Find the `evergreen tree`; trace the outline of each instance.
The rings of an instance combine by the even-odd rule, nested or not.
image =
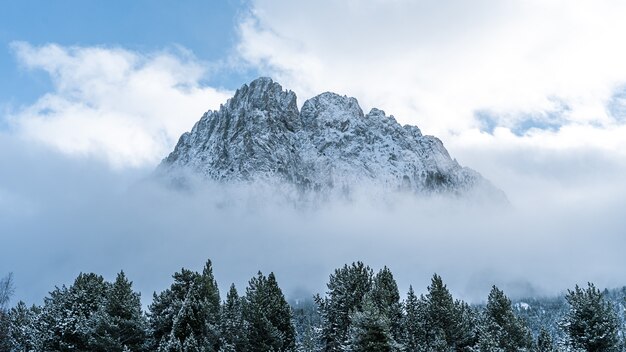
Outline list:
[[[423,308],[414,292],[412,286],[410,286],[404,306],[405,313],[403,317],[403,327],[404,335],[402,341],[405,347],[406,352],[418,352],[422,343],[426,340],[424,335],[425,329],[422,324],[422,320],[425,315],[421,308]]]
[[[328,290],[325,298],[322,298],[318,295],[316,299],[323,322],[323,326],[321,336],[324,352],[339,352],[348,342],[348,330],[350,326],[350,314],[361,310],[365,295],[372,289],[372,278],[373,274],[372,270],[361,262],[357,262],[350,266],[346,265],[342,268],[335,270],[334,274],[330,275],[330,279],[327,285]]]
[[[495,341],[496,346],[506,352],[525,351],[532,349],[532,336],[524,321],[515,315],[512,308],[511,302],[505,294],[494,285],[488,297],[487,305],[485,309],[484,325],[481,338]]]
[[[221,351],[228,352],[242,351],[245,345],[244,326],[243,315],[242,300],[239,296],[234,284],[232,284],[222,307],[221,314],[221,323],[220,327],[221,337]]]
[[[153,302],[150,306],[150,323],[152,334],[152,348],[162,351],[175,351],[196,346],[203,351],[219,351],[219,320],[220,308],[218,287],[213,275],[211,261],[208,260],[201,274],[183,268],[180,273],[173,274],[174,282],[169,289],[164,291],[158,295],[154,294]],[[189,342],[185,343],[188,338],[192,338]]]
[[[25,352],[30,351],[38,351],[43,349],[41,342],[41,333],[38,324],[39,316],[41,312],[38,306],[27,307],[25,303],[21,301],[11,309],[10,316],[10,326],[9,335],[12,348],[15,351],[21,351]]]
[[[424,339],[421,344],[426,350],[441,351],[455,350],[456,351],[462,351],[470,347],[476,343],[475,318],[473,311],[464,303],[460,301],[455,301],[439,275],[435,274],[432,279],[426,295],[421,297],[420,301],[423,326],[424,331],[420,334]]]
[[[568,341],[568,345],[573,348],[582,349],[583,351],[594,352],[604,351],[609,352],[619,350],[619,322],[615,312],[610,303],[605,300],[603,295],[593,284],[589,283],[587,289],[583,289],[578,286],[573,290],[568,291],[566,298],[571,307],[564,320],[563,327],[569,337]]]
[[[363,304],[362,310],[353,312],[351,319],[352,322],[349,331],[349,341],[345,349],[346,352],[389,352],[398,351],[402,348],[395,340],[391,331],[391,323],[386,313],[381,310],[369,294]]]
[[[542,327],[539,334],[537,338],[536,352],[555,352],[557,351],[554,345],[554,343],[552,337],[548,331],[544,328]]]
[[[244,317],[246,332],[246,351],[257,352],[272,352],[295,351],[295,329],[292,322],[292,314],[291,309],[277,283],[274,274],[270,273],[266,278],[260,271],[255,278],[251,279],[247,288],[244,309]]]
[[[296,331],[296,344],[298,352],[316,352],[321,349],[320,338],[321,322],[321,318],[319,315],[317,304],[311,299],[299,299],[292,303],[294,319],[294,324]]]
[[[204,268],[200,279],[201,283],[200,287],[201,295],[203,301],[203,309],[206,319],[206,326],[205,341],[211,346],[210,350],[214,351],[218,351],[220,347],[220,328],[221,306],[221,300],[218,285],[213,273],[212,262],[208,260]]]
[[[75,280],[73,284],[69,289],[64,286],[51,292],[49,297],[45,298],[40,318],[40,326],[42,334],[42,346],[44,350],[63,351],[83,351],[90,350],[90,337],[92,330],[93,317],[106,302],[107,293],[110,285],[100,276],[92,273],[86,274],[81,273]]]
[[[456,332],[456,351],[469,351],[478,343],[479,333],[479,319],[476,310],[467,303],[459,300],[458,299],[455,303],[458,318]]]
[[[126,348],[132,351],[142,351],[145,346],[147,323],[143,314],[140,299],[140,294],[132,290],[132,282],[128,281],[123,271],[118,274],[107,294],[106,302],[93,318],[94,321],[89,343],[91,351],[122,351]]]
[[[397,284],[390,270],[386,266],[374,276],[372,288],[369,294],[371,296],[372,302],[387,319],[389,322],[392,335],[395,341],[400,341],[402,337],[402,306],[400,302],[400,296]]]
[[[4,352],[5,351],[10,352],[11,348],[10,340],[9,335],[10,324],[8,305],[14,289],[13,288],[12,274],[8,274],[6,277],[0,280],[0,352]]]

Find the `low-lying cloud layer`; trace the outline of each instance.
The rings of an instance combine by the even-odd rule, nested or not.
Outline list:
[[[403,291],[412,283],[417,290],[424,290],[433,272],[439,273],[459,297],[475,301],[484,300],[491,284],[498,284],[512,295],[553,294],[579,283],[593,280],[599,287],[623,285],[625,229],[626,190],[615,177],[592,171],[579,173],[575,176],[550,179],[538,174],[542,165],[530,160],[525,172],[511,172],[520,190],[514,190],[510,210],[488,206],[478,207],[463,202],[440,199],[415,199],[398,196],[394,202],[377,203],[367,199],[354,202],[336,201],[327,203],[317,210],[298,210],[273,200],[275,195],[207,185],[192,192],[170,190],[150,180],[151,169],[128,171],[113,171],[104,163],[71,158],[37,147],[27,147],[12,138],[2,138],[0,149],[0,163],[13,166],[0,175],[0,231],[3,235],[0,269],[14,272],[17,285],[16,298],[38,303],[54,285],[69,284],[80,271],[100,273],[111,279],[122,268],[144,294],[144,303],[149,302],[151,291],[164,289],[171,282],[170,275],[183,266],[199,270],[207,258],[213,259],[218,281],[224,290],[233,281],[241,288],[257,270],[276,272],[280,283],[290,296],[322,292],[328,276],[334,268],[355,260],[362,260],[376,268],[387,265],[393,270]],[[608,167],[610,161],[597,160],[599,168],[624,175],[624,164]]]

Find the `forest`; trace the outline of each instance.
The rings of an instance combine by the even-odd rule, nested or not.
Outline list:
[[[173,274],[171,287],[154,294],[146,312],[142,307],[140,294],[133,290],[132,282],[121,271],[112,283],[93,273],[81,273],[70,286],[55,287],[40,305],[27,306],[23,301],[12,304],[13,282],[11,274],[0,280],[0,351],[226,351],[256,352],[319,351],[328,352],[351,351],[438,351],[476,351],[495,352],[526,351],[624,351],[624,300],[626,289],[601,291],[590,283],[583,287],[575,286],[560,297],[524,299],[513,302],[501,289],[493,286],[484,304],[470,304],[454,298],[440,276],[435,274],[423,294],[417,294],[412,287],[402,297],[390,268],[385,267],[377,271],[361,262],[347,264],[330,274],[326,292],[304,300],[289,302],[285,297],[274,274],[259,273],[250,279],[244,292],[239,293],[233,283],[222,297],[214,276],[210,259],[201,272],[184,269]]]

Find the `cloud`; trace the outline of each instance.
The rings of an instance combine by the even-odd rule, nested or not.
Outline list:
[[[394,115],[399,122],[418,125],[424,132],[441,138],[453,157],[480,172],[504,190],[514,204],[527,203],[547,192],[551,200],[597,199],[595,192],[624,194],[619,178],[626,174],[626,130],[624,116],[624,84],[626,80],[626,48],[618,44],[626,26],[620,15],[626,11],[626,4],[608,0],[571,2],[561,0],[541,1],[507,1],[484,0],[468,2],[456,0],[384,1],[319,1],[253,0],[249,11],[239,24],[239,55],[250,64],[278,79],[285,86],[298,92],[300,101],[326,90],[357,97],[364,109],[379,107]]]
[[[561,124],[610,125],[616,121],[606,108],[615,90],[626,81],[626,49],[618,44],[626,27],[621,15],[626,11],[626,4],[608,0],[575,2],[561,0],[541,1],[502,1],[486,0],[469,2],[456,0],[432,1],[335,1],[329,0],[298,2],[283,0],[256,0],[239,27],[240,37],[238,53],[253,66],[259,66],[291,88],[307,97],[327,89],[357,97],[367,107],[381,107],[405,123],[417,124],[429,133],[442,136],[479,127],[476,111],[491,111],[499,126],[510,128],[532,115],[536,119],[546,112],[564,107]]]
[[[154,165],[170,151],[182,133],[190,129],[206,109],[215,109],[230,96],[230,92],[205,86],[201,83],[206,74],[207,66],[182,49],[177,52],[160,52],[145,54],[120,48],[100,47],[65,47],[53,44],[35,46],[17,41],[12,47],[21,65],[29,70],[44,70],[50,76],[54,89],[42,96],[33,104],[13,109],[7,118],[8,125],[13,132],[26,140],[42,143],[67,154],[94,157],[106,160],[115,167]]]
[[[570,176],[553,173],[553,179],[530,172],[539,170],[534,159],[526,160],[521,153],[517,163],[501,165],[501,172],[510,175],[528,196],[511,209],[500,209],[438,199],[398,198],[386,203],[357,198],[354,202],[332,201],[317,209],[299,210],[280,202],[276,192],[252,185],[244,189],[207,184],[188,192],[172,191],[149,179],[151,168],[112,170],[105,161],[72,157],[54,152],[40,145],[26,145],[16,138],[3,136],[0,140],[0,164],[12,166],[0,173],[0,229],[3,254],[0,258],[0,269],[14,272],[17,287],[16,298],[37,304],[55,285],[70,284],[79,272],[96,272],[112,280],[122,268],[143,294],[143,303],[148,305],[153,291],[159,291],[171,284],[171,274],[183,267],[200,270],[206,258],[212,258],[220,287],[225,290],[232,281],[242,290],[257,270],[276,272],[280,284],[289,296],[322,292],[332,269],[359,259],[376,268],[386,265],[392,269],[404,294],[412,283],[418,292],[424,292],[434,271],[439,273],[458,297],[472,301],[484,300],[492,284],[497,284],[513,296],[557,293],[578,283],[593,281],[600,287],[623,286],[624,248],[626,244],[623,234],[626,187],[601,189],[599,180],[607,179],[612,186],[625,168],[601,169],[608,173],[585,172]],[[585,199],[562,198],[559,191],[566,188],[561,182],[574,186],[590,186]],[[551,165],[552,158],[542,166],[560,171],[560,165]],[[525,163],[534,166],[523,173]],[[597,160],[598,166],[607,165],[607,161]]]

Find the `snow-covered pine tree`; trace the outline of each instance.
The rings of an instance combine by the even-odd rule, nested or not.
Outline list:
[[[75,280],[73,284],[69,289],[63,286],[50,292],[50,297],[45,298],[39,322],[42,335],[42,348],[47,351],[63,351],[74,350],[83,351],[90,350],[89,342],[92,329],[93,317],[105,303],[110,284],[104,281],[103,277],[93,273],[85,274],[81,273]]]
[[[548,330],[542,327],[537,337],[537,341],[535,349],[536,352],[557,352],[557,351],[554,345],[553,339],[551,335]]]
[[[218,351],[220,347],[220,336],[221,300],[218,285],[213,273],[212,262],[207,260],[200,279],[201,283],[199,287],[203,298],[203,307],[206,317],[206,334],[204,338],[211,347],[211,351]]]
[[[346,352],[393,352],[402,350],[401,345],[396,342],[391,330],[391,322],[386,312],[381,311],[378,305],[374,300],[372,296],[368,294],[363,303],[362,310],[351,313],[351,324],[349,330],[349,336],[348,343],[344,350]]]
[[[294,319],[294,325],[296,329],[296,343],[298,352],[318,352],[321,348],[320,339],[321,323],[321,319],[319,315],[317,304],[311,299],[299,299],[291,303],[292,304]]]
[[[117,276],[115,281],[111,286],[107,293],[106,302],[96,314],[91,318],[93,320],[89,343],[91,351],[113,351],[122,352],[125,348],[131,351],[143,351],[145,347],[146,337],[147,322],[143,313],[140,300],[140,294],[132,290],[132,282],[129,281],[122,270]]]
[[[484,311],[483,328],[481,332],[481,339],[487,339],[494,340],[497,346],[507,352],[530,351],[532,347],[532,336],[530,331],[523,320],[515,315],[510,300],[503,292],[494,285],[488,297],[488,301]]]
[[[175,273],[173,276],[174,281],[170,287],[158,294],[153,293],[153,301],[149,307],[149,322],[153,341],[150,348],[154,351],[158,347],[166,344],[170,344],[170,336],[175,317],[181,308],[184,300],[188,292],[196,279],[197,274],[190,270],[182,268],[180,272]]]
[[[476,343],[474,317],[473,311],[467,305],[460,301],[455,301],[440,276],[434,274],[426,295],[421,297],[419,304],[424,307],[418,310],[423,314],[422,320],[424,329],[422,335],[425,341],[421,341],[420,345],[428,350],[439,351],[449,350],[462,351],[466,348],[470,347]]]
[[[13,285],[12,274],[10,273],[5,277],[0,280],[0,351],[2,352],[6,351],[10,352],[11,348],[10,340],[9,335],[10,326],[9,321],[9,302],[11,297],[13,293]]]
[[[404,313],[402,322],[404,335],[403,334],[402,342],[406,352],[418,352],[421,345],[425,340],[423,322],[424,312],[422,311],[423,305],[421,305],[411,285],[410,287],[404,305]]]
[[[350,326],[350,314],[361,310],[364,297],[371,290],[373,273],[372,269],[361,262],[356,262],[349,266],[345,265],[331,274],[327,286],[328,290],[324,298],[317,295],[315,299],[318,304],[323,326],[321,336],[322,343],[324,352],[337,352],[341,351],[348,341],[348,330]]]
[[[251,279],[246,290],[244,309],[244,318],[246,333],[246,346],[245,351],[256,352],[286,352],[295,350],[295,329],[293,325],[291,308],[285,299],[283,294],[277,283],[275,276],[272,272],[266,277],[259,271],[257,275]]]
[[[219,351],[219,292],[212,270],[210,259],[205,266],[202,274],[183,268],[180,273],[173,274],[174,282],[170,288],[162,292],[158,296],[155,292],[153,302],[149,308],[150,325],[152,333],[152,349],[167,350],[175,350],[179,348],[190,348],[196,345],[203,351]],[[185,345],[185,341],[192,336],[193,340]]]
[[[372,288],[369,294],[373,303],[386,318],[389,321],[391,333],[395,341],[400,341],[402,337],[402,306],[400,300],[400,296],[397,284],[391,271],[385,266],[374,276]]]
[[[221,352],[230,352],[243,351],[245,346],[245,340],[243,314],[242,300],[239,296],[234,284],[232,284],[226,297],[226,300],[222,306],[221,311],[220,333],[221,337]]]
[[[602,293],[592,284],[588,282],[588,287],[584,290],[577,285],[574,290],[569,290],[566,296],[566,299],[570,307],[562,325],[568,336],[567,345],[572,348],[590,352],[597,352],[601,351],[608,352],[616,351],[620,350],[619,331],[619,323],[614,309],[610,302],[606,301]]]
[[[32,351],[38,351],[43,349],[41,345],[41,333],[38,327],[38,321],[41,310],[37,306],[27,307],[23,301],[19,301],[16,306],[11,309],[9,316],[10,320],[9,337],[11,346],[13,351],[21,351],[25,352]]]

